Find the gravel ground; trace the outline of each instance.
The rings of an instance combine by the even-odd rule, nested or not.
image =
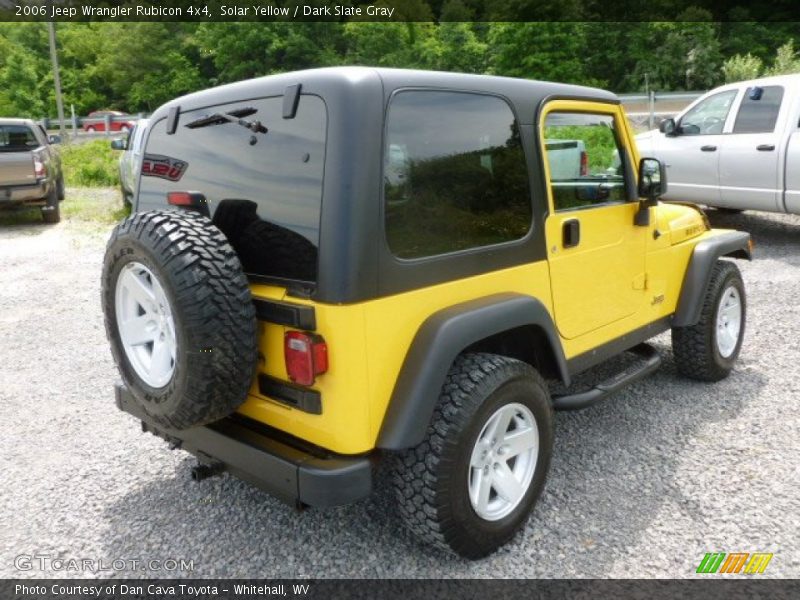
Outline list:
[[[104,335],[99,302],[99,276],[107,227],[88,229],[71,223],[0,226],[0,304],[0,406],[4,420],[0,450],[0,577],[70,575],[62,572],[18,571],[13,564],[17,555],[44,554],[64,559],[192,560],[196,577],[689,577],[706,551],[764,551],[776,553],[764,576],[800,578],[800,421],[797,416],[800,397],[800,218],[750,213],[731,217],[709,212],[714,224],[751,230],[756,241],[757,260],[741,265],[749,294],[747,334],[738,368],[728,380],[711,386],[677,377],[665,335],[655,340],[666,361],[659,373],[583,413],[558,413],[553,464],[545,492],[525,530],[495,555],[474,564],[421,547],[400,527],[390,495],[380,494],[359,504],[334,510],[297,512],[229,475],[194,484],[188,476],[193,460],[140,430],[136,423],[113,406],[112,385],[117,376]],[[118,575],[139,576],[146,573],[122,571]]]

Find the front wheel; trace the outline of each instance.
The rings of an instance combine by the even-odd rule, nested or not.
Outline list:
[[[505,357],[489,354],[465,354],[456,360],[448,375],[424,441],[397,458],[393,478],[401,515],[409,529],[427,542],[470,559],[483,558],[508,541],[524,524],[543,487],[551,456],[553,439],[552,409],[547,387],[540,375],[526,363]]]
[[[744,336],[746,316],[746,299],[744,285],[738,266],[729,261],[718,261],[714,266],[704,300],[700,318],[697,324],[687,327],[673,327],[672,332],[672,345],[677,369],[683,376],[704,381],[719,381],[729,375],[739,354]]]

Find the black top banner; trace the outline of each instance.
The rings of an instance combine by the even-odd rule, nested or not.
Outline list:
[[[769,21],[774,22],[797,21],[800,17],[797,0],[776,0],[770,3],[755,3],[744,0],[624,0],[611,3],[601,0],[465,0],[449,7],[441,0],[379,0],[363,2],[348,0],[335,1],[317,0],[290,1],[238,0],[208,0],[148,2],[144,0],[117,2],[107,2],[88,0],[0,0],[0,21],[108,21],[112,22],[165,21],[225,22],[238,21],[286,22],[305,21],[429,22],[434,21],[506,21],[510,22],[557,21],[641,22],[648,21],[705,21],[711,14],[711,20],[719,22]]]

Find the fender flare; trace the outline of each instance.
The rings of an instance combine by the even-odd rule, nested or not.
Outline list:
[[[455,359],[465,348],[490,336],[519,327],[531,325],[541,328],[550,344],[558,370],[565,383],[570,383],[567,366],[560,340],[549,312],[543,303],[534,297],[516,293],[502,293],[458,304],[439,311],[427,318],[420,327],[410,346],[395,385],[378,437],[376,446],[383,449],[398,450],[415,446],[423,440],[448,372]]]
[[[719,258],[723,256],[751,259],[750,240],[750,234],[746,232],[731,231],[703,240],[695,246],[683,282],[676,312],[672,321],[672,327],[680,327],[693,326],[699,321],[704,298],[711,276],[714,265]]]

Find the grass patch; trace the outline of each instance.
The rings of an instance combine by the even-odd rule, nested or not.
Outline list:
[[[130,210],[122,204],[121,195],[118,190],[102,190],[73,188],[67,190],[66,198],[61,204],[61,210],[62,220],[76,221],[103,224],[113,224],[128,216]]]
[[[61,148],[62,166],[67,186],[107,187],[106,186],[119,186],[119,164],[120,152],[111,149],[109,139],[93,140],[83,143],[64,144]]]
[[[66,189],[66,198],[60,205],[62,223],[66,222],[82,226],[89,225],[91,230],[98,226],[102,229],[123,219],[130,213],[129,209],[122,204],[121,195],[118,189],[104,188],[77,188],[71,187]],[[42,220],[39,207],[6,211],[0,211],[0,226],[30,225],[41,224]],[[47,228],[52,225],[42,225]]]

